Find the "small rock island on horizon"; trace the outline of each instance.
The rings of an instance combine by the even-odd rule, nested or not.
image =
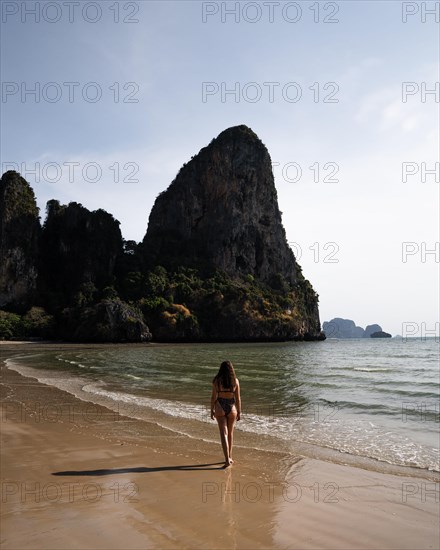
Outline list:
[[[340,318],[333,318],[331,321],[323,323],[323,330],[328,338],[388,338],[392,335],[383,331],[381,326],[377,324],[367,325],[365,329],[356,325],[354,321],[352,320]]]
[[[75,341],[111,342],[172,341],[265,341],[326,339],[319,321],[318,297],[309,281],[304,276],[288,244],[282,223],[269,153],[257,135],[245,125],[226,129],[183,166],[170,186],[157,197],[150,214],[147,232],[142,243],[122,239],[118,221],[102,209],[92,212],[75,201],[63,206],[56,200],[48,200],[45,221],[41,227],[33,188],[15,171],[5,172],[0,182],[0,338],[37,337]]]

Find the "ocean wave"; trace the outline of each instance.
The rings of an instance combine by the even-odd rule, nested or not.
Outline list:
[[[337,403],[334,409],[318,412],[314,411],[303,411],[293,415],[277,415],[275,411],[267,415],[243,412],[243,419],[237,426],[237,430],[254,434],[271,436],[282,440],[321,446],[344,453],[371,458],[403,466],[412,466],[435,471],[439,471],[438,458],[435,449],[409,441],[404,440],[389,430],[385,430],[375,423],[338,417]],[[210,422],[209,409],[200,405],[179,401],[135,396],[123,392],[109,391],[101,384],[89,384],[82,389],[87,392],[109,398],[116,403],[121,402],[132,408],[122,410],[124,415],[128,414],[138,418],[144,417],[139,410],[143,407],[153,409],[173,418]]]
[[[372,367],[355,367],[351,370],[363,372],[392,372],[395,370],[393,369],[388,368]]]

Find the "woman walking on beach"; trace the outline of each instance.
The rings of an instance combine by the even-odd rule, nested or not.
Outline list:
[[[211,408],[211,419],[216,418],[219,428],[221,442],[225,458],[225,466],[230,466],[233,462],[232,458],[233,436],[235,422],[240,420],[241,405],[239,380],[236,377],[233,365],[230,361],[225,361],[221,363],[220,368],[212,383]]]

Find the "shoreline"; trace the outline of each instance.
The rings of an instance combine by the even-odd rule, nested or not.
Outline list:
[[[57,376],[64,371],[60,370],[55,374],[40,364],[36,367],[14,363],[14,358],[23,359],[28,355],[33,358],[33,352],[42,352],[89,350],[107,350],[134,349],[146,349],[150,346],[154,348],[173,348],[182,344],[103,344],[77,344],[61,343],[55,346],[42,344],[35,347],[24,346],[0,348],[0,357],[7,367],[21,374],[70,394],[82,402],[110,409],[116,414],[126,415],[134,421],[144,421],[156,423],[167,429],[171,429],[173,433],[181,433],[191,438],[215,441],[217,432],[212,432],[213,438],[206,435],[206,422],[198,422],[195,430],[194,419],[176,416],[173,404],[170,403],[171,411],[160,403],[156,405],[154,397],[149,403],[145,403],[145,398],[138,396],[144,402],[138,411],[134,402],[137,394],[125,394],[130,399],[111,397],[104,394],[89,393],[82,388],[84,384],[88,385],[88,381],[79,374],[68,374],[68,378],[59,382]],[[400,464],[381,458],[345,451],[334,447],[323,441],[292,440],[294,452],[299,456],[376,472],[401,476],[415,476],[436,482],[440,475],[438,465],[433,469],[414,464]],[[251,450],[266,450],[276,448],[278,453],[290,454],[292,447],[287,440],[278,438],[269,432],[259,434],[259,443],[251,437],[256,434],[243,428],[242,424],[238,424],[236,433],[239,434],[240,445]],[[200,430],[204,426],[204,435]],[[5,356],[3,350],[8,352]]]
[[[399,549],[434,548],[439,546],[438,519],[438,484],[415,475],[393,475],[340,464],[268,451],[252,451],[239,446],[239,433],[232,467],[223,469],[220,444],[196,440],[151,423],[122,416],[100,405],[91,405],[64,391],[24,376],[2,364],[2,541],[2,548],[217,548],[224,547],[251,548],[392,548]],[[41,402],[52,407],[52,415],[41,416]],[[16,348],[9,353],[3,348],[0,352],[1,361],[15,355]],[[70,413],[56,415],[56,405],[62,403]]]
[[[326,335],[322,332],[316,336],[298,336],[286,338],[273,338],[269,337],[245,338],[191,339],[181,339],[181,338],[165,340],[158,340],[152,339],[144,341],[106,341],[102,342],[98,341],[79,341],[57,340],[48,340],[38,337],[30,337],[27,339],[14,338],[7,340],[0,339],[0,345],[16,344],[20,345],[25,344],[40,344],[53,345],[104,346],[115,345],[132,346],[158,345],[193,344],[239,344],[247,343],[251,344],[266,343],[315,342],[322,342],[328,339]]]

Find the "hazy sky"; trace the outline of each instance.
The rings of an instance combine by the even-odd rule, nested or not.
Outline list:
[[[2,110],[1,170],[16,167],[35,189],[43,220],[46,200],[77,201],[92,210],[103,207],[119,220],[124,239],[142,240],[156,195],[167,188],[181,166],[225,128],[243,123],[251,127],[266,145],[272,158],[279,203],[287,236],[305,274],[319,294],[321,322],[336,316],[354,319],[359,326],[378,322],[388,333],[421,336],[438,325],[439,219],[439,37],[440,3],[383,1],[296,2],[104,1],[2,2],[1,46]]]

